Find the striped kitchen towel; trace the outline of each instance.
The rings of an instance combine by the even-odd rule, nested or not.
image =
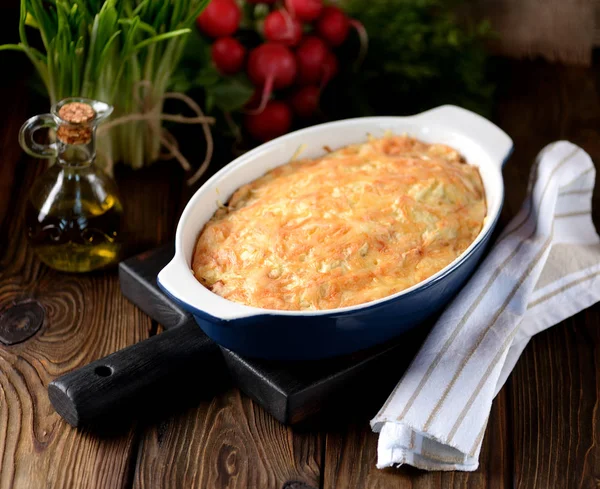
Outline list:
[[[591,219],[591,201],[595,178],[594,166],[588,154],[569,142],[560,141],[545,147],[538,156],[532,169],[526,201],[518,214],[509,224],[469,282],[443,313],[410,366],[371,424],[374,431],[380,432],[378,446],[378,468],[407,464],[428,470],[475,470],[493,398],[503,385],[528,341],[535,334],[563,320],[600,300],[600,240]]]

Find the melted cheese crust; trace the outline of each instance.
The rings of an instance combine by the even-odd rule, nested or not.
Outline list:
[[[279,167],[237,190],[226,207],[219,210],[204,227],[197,240],[192,266],[196,278],[212,291],[230,300],[261,308],[284,310],[315,310],[332,309],[364,303],[388,296],[423,281],[453,261],[471,244],[481,230],[486,214],[485,192],[477,167],[468,165],[459,153],[446,145],[427,144],[406,136],[390,136],[346,147],[316,159],[295,161]]]

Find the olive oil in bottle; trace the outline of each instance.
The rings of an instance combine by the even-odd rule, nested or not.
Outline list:
[[[52,108],[52,113],[35,117],[26,122],[20,132],[20,143],[27,152],[37,157],[56,158],[56,163],[35,181],[30,193],[26,211],[26,225],[29,241],[34,251],[41,261],[52,268],[67,272],[85,272],[106,267],[117,262],[120,257],[122,234],[122,207],[115,182],[95,165],[95,130],[100,121],[107,117],[113,109],[106,104],[81,98],[62,100]],[[33,140],[33,132],[42,127],[50,127],[56,130],[56,142],[48,145],[42,145]]]
[[[26,213],[27,233],[34,251],[40,260],[52,268],[68,272],[83,272],[106,267],[119,259],[121,248],[121,231],[122,211],[119,201],[109,197],[103,206],[83,199],[80,204],[80,210],[76,213],[71,211],[72,207],[66,212],[58,212],[54,215],[45,213],[28,201]]]

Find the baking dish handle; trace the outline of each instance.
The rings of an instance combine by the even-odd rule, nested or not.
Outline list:
[[[226,321],[251,317],[265,312],[261,310],[227,300],[215,294],[200,284],[194,276],[185,259],[177,254],[159,273],[157,279],[158,286],[183,309],[195,315],[206,316],[209,321]]]
[[[452,105],[444,105],[419,114],[417,117],[421,122],[430,122],[436,124],[442,124],[453,128],[459,132],[467,135],[474,140],[478,141],[501,168],[509,158],[513,149],[513,141],[504,131],[490,121],[479,115],[466,109]]]

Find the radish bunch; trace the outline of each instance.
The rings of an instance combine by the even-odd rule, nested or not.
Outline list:
[[[255,92],[244,108],[244,125],[249,135],[259,141],[266,141],[287,133],[292,125],[294,116],[303,119],[311,118],[318,111],[321,91],[338,72],[338,58],[333,50],[345,42],[352,26],[358,30],[362,43],[365,33],[361,25],[347,16],[339,7],[323,4],[323,0],[212,0],[196,20],[201,33],[212,39],[211,52],[212,61],[219,72],[227,76],[246,76],[255,87]],[[248,48],[236,36],[242,26],[253,25],[260,35],[261,44]],[[260,9],[261,18],[247,18]]]

